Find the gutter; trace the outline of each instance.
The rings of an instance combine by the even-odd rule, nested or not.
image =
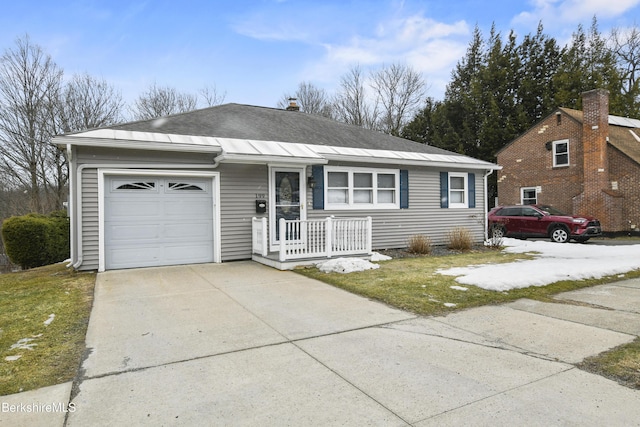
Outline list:
[[[488,197],[487,193],[488,187],[487,181],[488,182],[487,178],[493,173],[494,169],[490,169],[485,173],[483,177],[484,191],[484,210],[485,208],[484,217],[484,221],[483,225],[484,233],[484,238],[486,242],[489,238],[488,233],[488,215],[489,211],[488,206]]]
[[[366,163],[377,164],[390,164],[412,166],[417,166],[437,168],[475,170],[487,170],[488,167],[492,167],[491,171],[503,169],[498,165],[494,165],[487,162],[477,163],[436,161],[428,160],[396,158],[385,158],[381,157],[377,158],[367,156]],[[334,154],[322,153],[321,155],[326,159],[330,161],[338,161],[363,163],[363,156],[357,156]]]

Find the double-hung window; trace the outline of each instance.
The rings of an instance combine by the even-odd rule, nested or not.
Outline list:
[[[400,181],[399,170],[354,168],[332,167],[328,165],[325,169],[326,192],[324,209],[399,209]]]
[[[468,207],[466,192],[467,184],[466,186],[467,177],[467,173],[449,173],[449,207],[453,208],[460,207],[464,208]]]
[[[440,172],[440,204],[441,208],[476,208],[475,179],[475,173],[449,172]]]
[[[553,167],[569,166],[569,139],[554,141],[553,144]]]
[[[524,205],[530,205],[537,204],[537,187],[524,187],[522,188],[521,189],[521,204]]]

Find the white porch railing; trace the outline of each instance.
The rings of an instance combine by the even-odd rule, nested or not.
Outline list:
[[[372,250],[372,217],[360,218],[340,218],[328,217],[324,219],[306,220],[290,220],[280,219],[278,227],[279,231],[279,250],[278,257],[281,262],[294,259],[309,258],[328,258],[339,256],[362,254],[370,254]],[[252,222],[253,238],[253,252],[266,257],[268,252],[267,218],[254,218]]]
[[[253,253],[266,257],[268,254],[268,237],[267,218],[255,218],[255,216],[252,220],[252,249]]]

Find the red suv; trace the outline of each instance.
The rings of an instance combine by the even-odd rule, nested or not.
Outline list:
[[[548,237],[554,242],[564,243],[572,239],[578,242],[585,242],[590,238],[602,235],[600,222],[594,218],[568,215],[548,205],[518,205],[514,206],[502,206],[494,208],[489,212],[488,219],[489,232],[491,237],[516,237],[520,238],[535,237]]]

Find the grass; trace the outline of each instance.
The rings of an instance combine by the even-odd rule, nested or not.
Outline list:
[[[75,272],[60,264],[14,273],[0,274],[0,396],[70,381],[76,375],[85,347],[85,336],[92,302],[95,274]],[[357,294],[423,315],[440,315],[457,310],[489,304],[499,304],[522,298],[551,302],[556,293],[622,280],[618,275],[595,280],[564,281],[541,287],[533,287],[505,292],[488,291],[472,286],[466,286],[467,291],[454,290],[449,286],[458,285],[454,277],[437,274],[435,270],[476,264],[512,262],[530,257],[522,254],[508,254],[498,251],[473,251],[462,254],[398,259],[380,263],[380,269],[347,274],[322,273],[315,269],[300,269],[296,271],[304,275],[318,279]],[[640,338],[633,342],[588,359],[577,366],[582,369],[615,379],[627,386],[640,389]],[[11,349],[11,346],[26,338],[31,338],[32,349]],[[625,278],[640,277],[640,270],[625,274]],[[44,323],[54,313],[56,318],[46,327]],[[5,358],[22,356],[12,362]],[[455,307],[447,307],[443,303],[453,303]]]
[[[422,315],[442,315],[455,311],[484,305],[499,304],[525,298],[546,302],[561,303],[552,297],[559,293],[621,280],[640,277],[640,270],[629,272],[622,277],[618,275],[596,279],[572,281],[561,281],[545,286],[510,290],[506,292],[489,291],[478,287],[466,285],[467,291],[454,290],[450,286],[460,286],[455,277],[437,274],[435,270],[478,264],[511,262],[531,258],[522,254],[509,254],[499,251],[473,251],[466,253],[451,255],[396,259],[379,263],[380,269],[345,274],[335,273],[323,273],[314,267],[294,270],[303,275],[320,280],[353,293],[383,302],[392,306]],[[617,380],[623,385],[640,389],[640,338],[633,343],[619,347],[596,357],[585,360],[579,367]]]
[[[386,303],[390,305],[422,315],[441,315],[452,311],[485,305],[505,303],[522,298],[527,298],[547,302],[556,302],[552,296],[558,293],[620,280],[618,276],[608,278],[574,281],[563,281],[540,287],[531,287],[500,292],[485,290],[479,287],[464,285],[468,290],[464,292],[450,288],[459,285],[453,276],[437,274],[435,270],[478,264],[511,262],[532,258],[523,254],[509,254],[499,251],[472,251],[465,253],[452,255],[395,259],[380,263],[380,269],[345,274],[335,273],[324,273],[315,268],[296,269],[298,273],[317,279],[354,293]],[[625,277],[640,277],[640,271],[628,273]],[[447,308],[444,303],[456,305]]]
[[[73,379],[79,366],[84,350],[85,337],[92,301],[95,273],[79,273],[67,268],[62,263],[24,271],[0,275],[0,396],[65,382]],[[32,349],[18,348],[10,348],[23,339],[33,339],[26,344],[33,344]],[[43,323],[49,319],[51,314],[56,315],[48,326]],[[17,356],[17,360],[6,360]]]
[[[594,373],[613,379],[626,386],[631,388],[640,389],[640,338],[636,338],[634,342],[620,346],[596,356],[591,357],[586,359],[576,366],[582,369]]]

